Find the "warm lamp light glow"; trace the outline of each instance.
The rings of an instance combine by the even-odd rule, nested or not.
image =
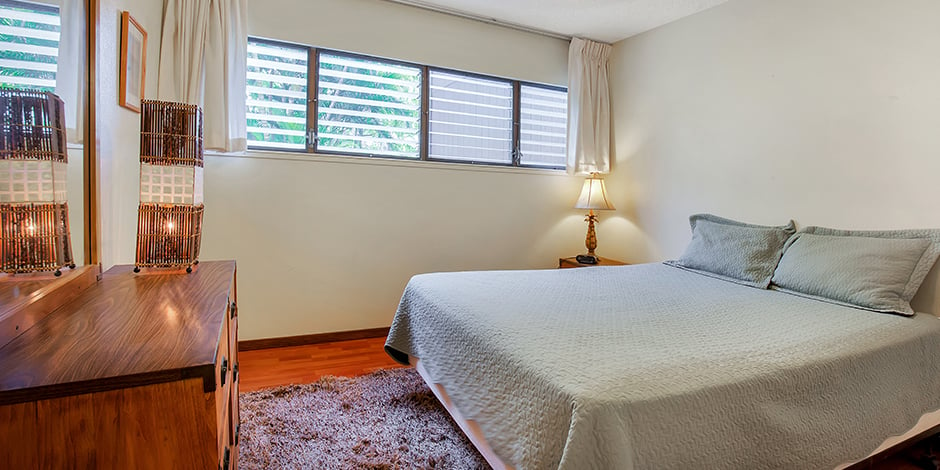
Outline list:
[[[582,209],[590,209],[585,219],[588,223],[588,229],[585,241],[585,245],[588,250],[587,256],[596,262],[597,258],[594,252],[597,246],[595,227],[595,223],[598,216],[594,214],[594,210],[614,210],[613,206],[609,201],[603,179],[596,173],[592,173],[590,177],[586,179],[583,186],[578,200],[575,205],[575,208]]]
[[[172,232],[174,225],[172,221],[168,221],[166,224],[166,227],[168,231]]]
[[[582,188],[579,198],[574,207],[578,209],[605,210],[614,210],[613,205],[609,202],[604,181],[597,173],[593,173],[590,177],[586,179]]]

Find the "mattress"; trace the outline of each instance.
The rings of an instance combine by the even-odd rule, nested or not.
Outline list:
[[[923,414],[940,408],[940,320],[924,313],[910,318],[855,309],[773,291],[748,287],[659,264],[563,270],[439,273],[416,276],[407,284],[385,345],[388,353],[406,363],[408,355],[419,357],[433,381],[445,387],[456,406],[466,418],[477,422],[484,436],[502,460],[521,469],[589,469],[770,468],[828,468],[865,457],[889,435],[902,434]]]

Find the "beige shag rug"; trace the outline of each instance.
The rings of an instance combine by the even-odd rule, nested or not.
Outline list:
[[[239,468],[244,470],[265,469],[489,469],[487,464],[463,434],[414,369],[387,369],[361,377],[347,378],[326,377],[313,384],[287,386],[240,394],[241,432],[239,446]]]

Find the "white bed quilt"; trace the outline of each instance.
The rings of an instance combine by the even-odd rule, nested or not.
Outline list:
[[[926,313],[909,318],[854,309],[776,292],[743,286],[660,264],[563,270],[442,273],[415,276],[406,287],[385,347],[399,361],[408,354],[420,358],[434,381],[442,384],[465,417],[477,421],[496,454],[519,469],[767,469],[828,468],[867,456],[886,436],[904,433],[923,413],[940,409],[940,320]]]

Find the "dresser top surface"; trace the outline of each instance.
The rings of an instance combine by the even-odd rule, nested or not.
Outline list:
[[[134,274],[132,266],[117,266],[105,272],[99,282],[0,349],[0,403],[27,401],[28,396],[61,396],[201,376],[207,370],[212,371],[229,301],[234,301],[234,292],[230,292],[235,274],[235,261],[201,262],[192,274]]]

